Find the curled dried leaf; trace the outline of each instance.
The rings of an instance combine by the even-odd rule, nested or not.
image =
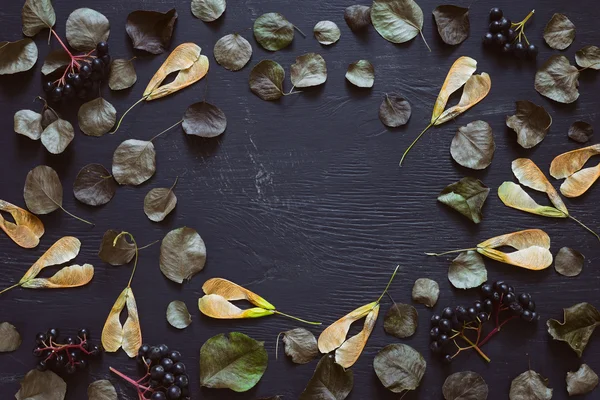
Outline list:
[[[348,81],[354,85],[361,88],[370,88],[373,86],[375,77],[375,70],[372,64],[367,60],[359,60],[355,62],[350,64],[347,71],[345,76]]]
[[[279,99],[283,94],[283,83],[285,76],[285,72],[281,65],[274,61],[270,60],[262,60],[251,70],[249,77],[249,83],[251,91],[263,100],[272,101]]]
[[[122,348],[127,354],[131,358],[135,357],[142,342],[142,336],[137,307],[133,292],[128,285],[120,294],[112,308],[106,321],[102,332],[101,341],[106,352],[115,352]],[[127,313],[126,323],[122,325],[120,321],[120,314],[126,307]]]
[[[458,182],[451,184],[442,190],[437,199],[440,202],[456,210],[468,218],[475,223],[480,223],[483,217],[481,210],[488,196],[490,189],[477,179],[469,177],[465,177]]]
[[[15,395],[16,400],[29,400],[33,399],[48,400],[64,400],[67,390],[67,385],[63,379],[52,371],[39,372],[36,368],[27,373],[20,383],[21,386],[19,390]]]
[[[299,364],[305,364],[313,360],[319,353],[316,337],[311,332],[304,328],[297,328],[282,332],[283,336],[284,350],[286,355],[290,357],[293,362]]]
[[[537,72],[535,76],[535,88],[537,92],[546,97],[560,103],[572,103],[577,100],[579,96],[578,85],[579,70],[570,64],[569,60],[565,56],[559,55],[553,55],[547,60]]]
[[[169,303],[166,313],[166,318],[170,325],[178,329],[185,329],[191,324],[192,320],[186,305],[184,302],[176,300]]]
[[[120,144],[115,151],[113,155],[112,175],[117,182],[121,185],[132,185],[137,186],[151,178],[154,174],[156,170],[156,153],[152,141],[145,141],[134,139],[128,139]]]
[[[111,90],[122,90],[127,89],[134,85],[137,80],[137,76],[132,59],[128,60],[124,59],[116,59],[111,62],[108,83]]]
[[[225,113],[219,108],[209,103],[203,101],[201,102],[195,103],[187,108],[183,118],[182,127],[186,134],[209,138],[217,137],[226,131],[227,121]]]
[[[128,15],[126,25],[126,31],[130,38],[135,49],[146,51],[153,54],[161,54],[169,47],[173,32],[174,27],[178,17],[177,11],[173,8],[167,12],[163,13],[155,11],[143,10],[133,11]]]
[[[320,85],[326,82],[327,76],[327,69],[325,61],[321,55],[314,53],[307,53],[296,58],[296,62],[290,66],[290,78],[293,85],[298,88],[302,88]]]
[[[55,170],[50,167],[41,164],[29,172],[26,178],[24,190],[24,198],[28,209],[36,214],[47,214],[54,211],[62,206],[63,195],[61,182]]]
[[[512,381],[509,394],[509,399],[512,400],[551,400],[553,389],[547,387],[547,379],[536,372],[532,370],[528,370],[517,377]]]
[[[582,121],[576,121],[569,127],[568,137],[573,140],[579,143],[585,143],[589,141],[593,135],[593,129],[592,125],[586,122]]]
[[[78,114],[78,120],[81,131],[87,135],[98,137],[108,133],[112,128],[116,122],[116,110],[111,103],[101,97],[100,97],[85,103],[80,108]]]
[[[487,281],[487,271],[482,256],[475,251],[470,250],[460,253],[452,262],[449,268],[448,275],[449,280],[455,288],[462,289],[469,289],[478,287]]]
[[[437,282],[428,278],[418,278],[415,282],[413,286],[412,293],[412,297],[413,301],[423,304],[427,307],[431,308],[435,306],[439,297],[439,286]]]
[[[314,373],[307,385],[307,386],[300,396],[298,400],[312,400],[316,399],[343,400],[349,395],[353,387],[353,373],[351,369],[346,369],[336,363],[334,357],[330,355],[324,355],[318,363]]]
[[[470,32],[469,9],[452,5],[440,5],[434,9],[433,14],[439,34],[444,43],[451,45],[457,45],[466,40]]]
[[[395,393],[399,393],[414,390],[419,386],[426,369],[426,362],[419,352],[405,344],[391,344],[384,347],[375,357],[373,362],[374,370],[382,384],[389,390]]]
[[[11,352],[16,350],[20,347],[22,340],[20,335],[15,326],[7,322],[2,322],[0,325],[0,353],[7,352]],[[316,347],[316,340],[315,345]]]
[[[71,64],[71,58],[62,48],[53,50],[47,55],[43,65],[41,71],[44,75],[48,75],[58,70],[67,66]]]
[[[73,140],[74,136],[74,129],[70,122],[59,118],[47,126],[41,134],[41,142],[48,151],[53,154],[59,154],[63,152]]]
[[[580,50],[576,52],[575,57],[576,62],[580,67],[585,68],[589,68],[597,70],[600,69],[600,49],[596,46],[589,45],[584,47]]]
[[[118,400],[118,398],[116,390],[111,382],[107,380],[98,380],[91,383],[88,388],[87,392],[88,396],[88,400]]]
[[[543,36],[545,41],[551,48],[559,50],[564,50],[571,45],[575,38],[575,25],[570,21],[568,17],[563,14],[555,13],[545,27]]]
[[[19,134],[26,136],[33,140],[37,140],[40,139],[43,130],[42,123],[42,115],[38,113],[31,110],[20,110],[15,113],[14,118],[14,131]]]
[[[517,133],[517,142],[524,148],[532,148],[541,142],[545,137],[552,123],[552,118],[544,108],[526,100],[516,102],[516,114],[511,116],[507,116],[506,121],[506,125]]]
[[[586,364],[582,364],[576,372],[568,372],[566,378],[567,390],[570,396],[584,395],[591,392],[598,386],[599,378],[597,374]]]
[[[44,226],[40,219],[26,210],[0,199],[0,228],[18,245],[24,248],[33,248],[37,246],[41,237],[44,233]],[[4,218],[1,212],[8,212],[12,217],[14,222],[9,221]]]
[[[30,70],[36,63],[38,56],[38,50],[36,44],[30,39],[27,38],[13,42],[8,42],[4,41],[0,42],[0,75],[13,74]]]
[[[371,25],[370,7],[363,5],[353,5],[346,8],[344,12],[344,18],[349,28],[354,32],[356,32],[364,29]]]
[[[393,43],[403,43],[412,39],[422,32],[423,22],[423,12],[417,3],[412,0],[374,0],[370,12],[372,24],[380,35],[385,39]]]
[[[600,312],[591,304],[584,302],[565,309],[564,310],[564,322],[553,319],[547,320],[548,333],[556,340],[566,342],[575,352],[580,358],[592,334],[597,326],[600,325]]]
[[[98,255],[101,260],[111,265],[116,266],[127,264],[132,260],[136,253],[136,248],[135,244],[128,241],[125,235],[119,235],[120,231],[109,229],[104,234],[100,247]]]
[[[173,190],[173,187],[169,188],[152,188],[147,194],[144,199],[144,212],[151,221],[158,222],[163,221],[166,216],[174,209],[177,203],[177,198]]]
[[[165,236],[162,242],[160,252],[160,267],[161,271],[166,277],[172,281],[180,284],[191,279],[196,274],[204,268],[206,261],[206,247],[204,242],[196,230],[188,227],[182,227],[171,231]]]
[[[567,247],[562,247],[559,251],[555,259],[555,268],[558,273],[562,275],[571,277],[576,276],[580,274],[584,266],[585,258],[581,253],[577,251]]]
[[[50,0],[26,0],[22,10],[22,21],[23,29],[22,27],[23,34],[30,37],[34,36],[42,30],[47,28],[51,28],[55,25],[56,17],[54,9]]]

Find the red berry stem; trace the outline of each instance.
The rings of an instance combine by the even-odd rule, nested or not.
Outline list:
[[[154,389],[148,387],[141,384],[137,382],[133,379],[124,374],[117,370],[112,367],[109,367],[109,370],[117,375],[127,382],[129,383],[136,388],[138,394],[138,398],[141,399],[146,399],[145,394],[149,392],[151,393],[154,392]]]
[[[70,365],[74,365],[78,364],[72,358],[69,351],[75,349],[80,351],[86,355],[92,354],[84,347],[87,342],[87,338],[83,340],[79,339],[81,343],[77,344],[70,344],[62,345],[55,343],[50,339],[50,345],[48,345],[44,342],[41,343],[46,347],[36,349],[36,351],[40,353],[47,350],[51,350],[50,355],[43,361],[47,362],[56,356],[60,351],[65,351]]]

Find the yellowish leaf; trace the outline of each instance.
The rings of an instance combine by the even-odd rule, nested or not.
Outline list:
[[[378,304],[378,302],[373,302],[362,306],[352,311],[329,326],[322,332],[318,339],[318,347],[320,352],[326,354],[340,347],[346,340],[346,336],[352,323],[368,315]]]
[[[509,246],[518,250],[522,250],[532,246],[538,246],[546,249],[550,249],[550,238],[547,233],[540,229],[529,229],[515,232],[494,237],[482,242],[477,245],[478,248],[496,248],[504,246]]]
[[[139,348],[142,343],[142,336],[137,307],[134,295],[130,287],[126,287],[121,293],[114,304],[105,323],[102,333],[101,341],[106,352],[116,352],[121,346],[131,359],[136,356]],[[125,325],[121,325],[120,315],[126,306],[128,315]]]
[[[600,143],[587,147],[578,149],[561,154],[553,159],[550,168],[550,175],[557,179],[565,178],[570,176],[581,169],[592,156],[600,154]]]
[[[469,78],[465,85],[460,99],[458,104],[446,110],[435,120],[434,125],[440,125],[456,117],[475,105],[486,97],[491,88],[491,79],[487,73],[483,73],[480,75],[474,75]]]
[[[35,289],[42,288],[46,289],[63,288],[77,287],[85,285],[92,280],[94,273],[93,265],[87,264],[82,265],[84,266],[76,265],[65,267],[58,271],[56,274],[49,278],[35,278],[25,281],[21,286],[25,288],[31,288]]]
[[[44,233],[44,228],[43,224],[39,218],[28,211],[3,200],[0,200],[0,211],[6,212],[10,214],[14,220],[14,223],[6,220],[0,212],[0,228],[18,245],[24,248],[34,248],[39,244],[39,240]]]
[[[345,368],[351,368],[360,356],[375,325],[381,305],[376,304],[366,316],[363,328],[360,332],[347,340],[336,350],[335,357],[335,362]]]
[[[271,315],[275,313],[273,310],[269,310],[257,307],[244,310],[236,306],[220,295],[214,294],[209,294],[200,298],[198,303],[199,309],[203,314],[209,317],[219,319],[231,319],[252,318],[256,318]]]
[[[567,218],[568,215],[553,207],[540,205],[524,191],[521,186],[512,182],[504,182],[498,189],[498,195],[501,200],[506,206],[527,212],[548,217],[561,218]]]
[[[549,267],[552,263],[553,257],[549,250],[550,246],[550,238],[544,231],[537,229],[531,229],[511,233],[491,238],[477,245],[477,251],[481,254],[500,262],[532,270],[541,270]],[[504,246],[508,246],[518,250],[510,253],[503,252],[495,249]]]
[[[554,188],[543,173],[532,160],[525,158],[520,158],[512,161],[512,171],[521,184],[538,191],[546,193],[553,205],[567,216],[569,216],[568,210],[557,191]]]
[[[571,198],[580,196],[586,192],[600,177],[600,163],[596,166],[580,170],[567,178],[560,187],[561,193],[567,197]]]
[[[209,295],[212,294],[216,294],[221,296],[227,300],[235,301],[236,300],[246,300],[255,305],[264,309],[271,310],[275,310],[275,307],[266,300],[253,292],[242,287],[228,280],[220,278],[212,278],[205,282],[202,288],[205,294]]]
[[[22,284],[34,278],[46,267],[65,263],[75,258],[80,251],[81,243],[77,238],[68,236],[60,239],[51,246],[30,268],[25,274],[19,283]]]
[[[431,122],[433,125],[443,112],[450,96],[464,85],[475,72],[477,65],[477,61],[469,57],[463,56],[456,60],[450,69],[442,87],[436,100],[432,115]]]

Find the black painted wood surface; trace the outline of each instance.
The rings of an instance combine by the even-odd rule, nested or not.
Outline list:
[[[96,254],[104,231],[111,228],[130,231],[141,245],[162,238],[169,230],[186,225],[197,229],[208,246],[207,268],[183,287],[166,280],[158,268],[159,245],[141,251],[139,269],[134,282],[145,343],[165,343],[182,351],[192,379],[193,399],[248,399],[279,394],[286,399],[298,398],[318,362],[294,366],[283,354],[275,361],[275,340],[277,333],[300,325],[277,315],[259,320],[219,321],[203,317],[196,308],[203,281],[214,276],[229,278],[257,292],[283,311],[328,324],[358,306],[376,299],[397,263],[402,267],[389,292],[397,302],[410,302],[412,283],[421,276],[438,280],[442,291],[436,309],[476,300],[478,292],[453,290],[446,277],[450,258],[427,258],[423,252],[469,247],[488,237],[527,228],[542,228],[551,235],[554,255],[561,246],[571,246],[587,256],[581,276],[567,279],[550,269],[533,273],[486,260],[490,280],[504,279],[535,297],[542,318],[537,325],[511,324],[484,348],[493,361],[487,366],[474,352],[462,355],[448,368],[429,355],[428,342],[430,310],[418,304],[420,326],[415,336],[403,341],[421,352],[429,364],[420,388],[404,399],[438,399],[445,376],[463,370],[479,371],[489,384],[491,400],[506,399],[511,380],[530,366],[549,378],[555,399],[567,399],[565,374],[585,362],[600,373],[600,334],[592,339],[581,360],[563,343],[550,341],[544,321],[562,316],[561,309],[586,300],[600,307],[599,241],[571,221],[538,217],[504,207],[495,194],[502,181],[513,180],[509,162],[520,156],[531,157],[546,173],[553,156],[580,146],[566,138],[569,125],[577,119],[595,123],[600,99],[598,72],[588,70],[581,73],[579,101],[562,106],[538,95],[532,86],[537,65],[483,51],[479,38],[486,32],[488,8],[499,5],[516,22],[535,7],[536,15],[527,26],[528,37],[541,48],[537,66],[555,52],[543,44],[542,30],[554,12],[564,12],[577,26],[576,42],[563,53],[573,61],[575,51],[587,44],[599,44],[596,0],[473,2],[471,9],[471,36],[461,46],[449,47],[440,41],[431,13],[438,4],[431,0],[419,0],[425,15],[424,35],[432,48],[430,53],[420,37],[404,45],[389,44],[371,26],[364,34],[354,35],[343,21],[343,11],[352,1],[231,0],[222,19],[209,25],[191,16],[188,1],[93,1],[55,0],[58,33],[62,35],[69,12],[85,5],[104,13],[111,21],[110,47],[113,58],[137,57],[138,84],[121,94],[103,89],[103,94],[121,113],[136,100],[167,54],[155,56],[133,50],[125,31],[126,14],[137,9],[167,10],[175,6],[179,14],[171,48],[185,41],[197,42],[211,61],[208,78],[170,97],[141,105],[126,118],[118,134],[91,138],[77,131],[76,106],[59,108],[76,128],[76,138],[63,155],[50,156],[40,144],[12,132],[13,113],[22,108],[40,109],[32,100],[41,92],[40,66],[49,49],[43,32],[35,38],[41,55],[34,70],[0,78],[0,198],[24,207],[22,190],[27,171],[42,163],[54,167],[63,181],[66,209],[97,223],[93,229],[58,211],[42,217],[47,230],[38,248],[25,251],[0,234],[0,283],[10,286],[57,238],[73,234],[84,243],[77,261],[95,264],[96,275],[88,287],[66,290],[13,290],[0,296],[0,320],[16,324],[25,341],[17,352],[0,355],[0,398],[12,398],[23,375],[36,365],[32,352],[35,333],[53,326],[74,334],[79,327],[90,327],[96,341],[113,302],[127,282],[132,266],[112,267],[101,262]],[[153,179],[139,187],[121,187],[110,204],[96,209],[78,203],[72,195],[72,183],[79,169],[92,161],[110,168],[113,150],[127,138],[147,139],[179,120],[187,106],[202,99],[207,84],[206,99],[224,110],[229,124],[223,137],[209,141],[185,136],[180,127],[156,140],[158,170]],[[209,336],[237,330],[266,343],[270,364],[260,384],[245,394],[199,388],[198,351]],[[462,54],[478,59],[478,70],[491,74],[492,90],[484,101],[460,117],[427,133],[399,169],[399,156],[429,120],[435,98],[452,62]],[[288,69],[296,57],[307,52],[320,52],[328,63],[327,84],[271,103],[262,101],[250,92],[247,81],[250,68],[264,58],[274,59]],[[493,126],[497,149],[492,165],[482,173],[464,169],[450,159],[449,144],[458,127],[482,118]],[[482,179],[492,190],[484,208],[484,221],[478,226],[435,201],[440,189],[468,174]],[[382,319],[390,304],[385,303],[378,323],[360,359],[353,368],[355,384],[349,400],[398,398],[381,385],[372,369],[373,357],[383,346],[400,341],[384,333]],[[554,118],[548,137],[534,149],[524,151],[504,122],[521,98],[543,105]],[[260,14],[279,11],[309,36],[303,39],[298,33],[291,47],[275,53],[266,52],[252,39],[252,23]],[[106,355],[88,371],[68,380],[68,400],[85,399],[88,383],[106,377],[116,385],[122,399],[134,399],[135,392],[107,370],[109,366],[135,373],[135,363],[121,352]],[[217,39],[236,30],[251,41],[254,51],[251,62],[239,73],[228,72],[215,62],[211,51]],[[178,175],[178,207],[162,224],[149,221],[142,211],[143,198],[152,187],[169,187]],[[387,130],[377,118],[378,107],[385,92],[397,92],[409,99],[414,113],[404,128]],[[572,214],[599,231],[598,183],[584,197],[566,202]],[[356,89],[343,79],[348,64],[359,59],[370,59],[377,71],[372,90]],[[5,1],[0,12],[0,39],[20,40],[22,1]],[[168,302],[184,299],[193,316],[193,324],[182,332],[170,327],[164,317]],[[324,19],[335,21],[343,32],[340,42],[323,48],[311,35],[313,25]],[[308,327],[318,336],[321,328]],[[600,397],[597,389],[588,399]]]

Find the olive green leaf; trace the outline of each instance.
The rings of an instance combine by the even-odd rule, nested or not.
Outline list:
[[[487,281],[487,272],[483,258],[480,254],[472,250],[460,253],[452,262],[449,268],[448,275],[449,280],[455,288],[462,289],[469,289],[477,287]]]
[[[389,334],[399,338],[404,338],[412,336],[416,331],[418,324],[418,312],[413,306],[406,304],[398,303],[394,303],[388,310],[384,318],[384,330]]]
[[[139,50],[143,50],[153,54],[162,54],[169,46],[173,33],[174,26],[177,21],[178,15],[174,8],[164,13],[155,11],[143,10],[137,10],[130,13],[127,18],[126,27],[126,31],[132,42],[133,47]]]
[[[22,30],[24,35],[31,37],[36,35],[37,33],[46,28],[52,28],[56,21],[56,16],[52,5],[51,0],[26,0],[22,10],[22,24],[23,26]]]
[[[575,396],[584,395],[591,392],[598,386],[599,378],[597,374],[586,364],[582,364],[576,372],[567,372],[566,380],[569,396]]]
[[[30,70],[36,62],[38,57],[38,50],[36,44],[30,39],[27,38],[13,42],[0,41],[0,75],[4,75],[13,74]]]
[[[98,206],[106,204],[112,199],[116,191],[117,185],[109,171],[103,165],[94,163],[84,166],[78,173],[73,184],[73,192],[76,199],[87,205],[94,206]]]
[[[415,390],[419,386],[426,369],[426,362],[419,352],[405,344],[391,344],[386,346],[375,356],[373,364],[375,372],[382,384],[389,390],[395,393],[401,393],[405,391]]]
[[[278,13],[266,13],[257,18],[254,24],[254,36],[258,43],[265,49],[271,51],[278,51],[288,46],[292,41],[294,37],[294,25],[289,22],[284,16]]]
[[[15,400],[29,400],[33,399],[46,400],[64,400],[67,390],[67,385],[63,379],[52,371],[39,372],[36,368],[27,373],[20,383],[21,386],[19,390],[15,395]]]
[[[446,378],[442,388],[442,392],[445,400],[486,400],[488,396],[488,387],[484,379],[478,373],[470,371],[464,371],[460,372],[454,373]]]
[[[191,10],[193,15],[198,18],[204,22],[211,22],[217,20],[225,12],[226,8],[226,0],[191,0]]]
[[[14,131],[19,134],[26,136],[33,140],[37,140],[40,139],[43,130],[42,125],[42,115],[38,113],[31,110],[20,110],[15,113],[14,118]]]
[[[334,356],[329,355],[324,355],[318,363],[314,373],[307,385],[307,386],[300,396],[298,400],[313,400],[317,399],[330,400],[344,400],[349,394],[354,386],[353,373],[351,369],[345,369],[335,362]]]
[[[114,91],[127,89],[134,85],[137,80],[137,76],[133,62],[133,59],[128,60],[124,59],[114,59],[110,65],[110,71],[108,81],[109,88]]]
[[[551,400],[553,389],[547,387],[547,379],[543,378],[540,374],[532,370],[528,370],[517,377],[512,381],[509,394],[509,400]]]
[[[219,334],[207,340],[200,349],[200,382],[201,386],[212,388],[227,388],[237,392],[245,392],[256,385],[266,370],[268,362],[268,355],[264,347],[264,342],[259,342],[242,333],[232,332],[227,335]]]
[[[110,381],[106,380],[98,380],[91,383],[88,388],[87,392],[88,396],[88,400],[118,400],[118,396],[116,391],[113,385]]]
[[[349,66],[345,76],[348,81],[358,87],[365,88],[370,88],[373,86],[375,77],[375,70],[372,64],[367,60],[359,60],[352,63]]]
[[[369,6],[361,5],[353,5],[346,8],[344,14],[344,18],[347,24],[352,31],[356,32],[364,29],[371,25],[371,18],[370,14],[371,10]]]
[[[11,352],[16,350],[20,347],[22,340],[20,335],[15,326],[7,322],[2,322],[0,325],[0,353],[7,352]],[[316,346],[316,339],[315,341],[315,348]]]
[[[594,330],[600,323],[600,312],[591,304],[584,302],[575,305],[569,308],[564,309],[564,322],[553,319],[549,319],[547,322],[548,331],[553,339],[566,342],[575,352],[580,358]]]
[[[439,34],[444,43],[451,45],[457,45],[466,40],[470,32],[469,9],[452,5],[440,5],[434,9],[433,14]]]
[[[190,325],[192,321],[191,316],[189,312],[185,303],[181,301],[176,300],[169,303],[166,313],[166,318],[170,325],[178,329],[185,329]]]
[[[593,69],[598,70],[600,69],[600,47],[589,45],[584,47],[580,50],[575,53],[575,58],[577,65],[583,68],[589,68]]]
[[[403,43],[415,38],[420,32],[427,47],[429,47],[422,33],[423,21],[423,14],[422,10],[414,0],[374,0],[370,11],[372,23],[379,34],[385,39],[393,43]]]
[[[134,257],[136,253],[136,246],[133,242],[128,242],[126,238],[127,235],[118,235],[122,232],[110,229],[104,234],[100,247],[98,255],[101,260],[113,266],[118,266],[128,264]],[[115,240],[118,236],[118,238],[115,244]]]
[[[535,90],[542,95],[560,103],[571,103],[577,100],[579,96],[578,85],[579,70],[570,64],[569,60],[565,56],[559,55],[553,55],[548,59],[536,73],[535,78]]]
[[[438,201],[456,210],[468,218],[476,224],[481,222],[483,216],[481,210],[488,196],[490,189],[479,180],[471,177],[465,177],[459,181],[448,186],[442,190],[438,197]]]
[[[78,120],[81,131],[87,135],[98,137],[108,133],[112,128],[116,122],[116,110],[113,105],[102,97],[99,97],[83,104],[82,104],[78,112]]]
[[[298,88],[302,88],[320,85],[326,81],[327,77],[327,69],[325,61],[321,55],[314,53],[307,53],[296,58],[296,62],[290,66],[290,78],[293,85]]]
[[[424,304],[427,307],[431,308],[435,306],[439,297],[439,286],[437,282],[428,278],[418,278],[415,282],[413,286],[412,293],[412,300],[418,303]]]
[[[95,49],[99,42],[107,41],[110,33],[110,24],[107,18],[102,14],[90,8],[79,8],[72,12],[69,16],[66,23],[66,37],[70,46],[79,51],[89,51]]]
[[[568,133],[568,137],[573,140],[579,143],[585,143],[589,141],[593,135],[593,129],[592,125],[586,122],[582,121],[575,121],[570,127]]]
[[[71,57],[61,48],[51,51],[46,57],[42,66],[41,72],[45,75],[48,75],[64,67],[70,65],[71,61]]]
[[[555,268],[558,273],[565,276],[571,277],[576,276],[580,274],[584,266],[585,258],[581,253],[577,251],[567,247],[562,247],[559,251],[555,258]]]
[[[279,333],[283,336],[284,350],[286,355],[290,357],[293,362],[299,364],[305,364],[313,360],[319,353],[317,341],[313,333],[304,328],[297,328]],[[278,344],[278,337],[277,339],[277,346]],[[277,348],[276,350],[276,357],[277,355]]]
[[[459,164],[464,167],[479,170],[487,168],[492,162],[496,147],[491,127],[486,121],[477,120],[459,128],[451,143],[450,151],[453,159]]]
[[[249,77],[249,83],[251,91],[263,100],[272,101],[279,99],[283,94],[283,83],[285,76],[285,72],[281,65],[274,61],[270,60],[262,60],[251,70]]]
[[[41,135],[41,142],[48,151],[53,154],[58,154],[62,153],[74,138],[74,129],[70,122],[59,118],[44,129]]]
[[[410,118],[412,110],[409,102],[400,95],[393,93],[386,93],[382,102],[379,108],[379,118],[384,125],[388,127],[398,127],[406,124]]]
[[[575,25],[563,14],[555,13],[545,27],[543,37],[545,41],[551,48],[559,50],[564,50],[571,45],[575,38]]]
[[[177,198],[173,190],[177,182],[177,178],[171,188],[154,188],[148,192],[144,199],[144,212],[151,221],[158,222],[162,221],[175,207],[177,203]]]
[[[314,26],[313,31],[315,37],[320,44],[325,45],[329,45],[333,44],[339,40],[341,35],[340,31],[338,27],[334,22],[330,21],[320,21]]]
[[[128,139],[120,144],[114,152],[113,157],[112,173],[116,181],[121,185],[138,185],[146,181],[152,177],[156,170],[156,155],[153,143],[150,141],[145,141],[134,139]]]
[[[184,280],[189,280],[204,268],[206,260],[206,248],[204,242],[198,233],[194,229],[187,227],[182,227],[171,231],[165,236],[162,242],[160,250],[160,268],[162,272],[166,277],[174,282],[182,284]]]
[[[216,60],[218,64],[231,71],[237,71],[243,68],[249,61],[253,52],[251,44],[243,37],[237,33],[233,33],[225,36],[219,39],[215,44],[213,52]]]
[[[63,197],[62,185],[56,171],[50,167],[41,164],[29,172],[26,179],[24,191],[24,196],[25,202],[29,210],[36,214],[47,214],[56,210],[61,206]]]
[[[209,138],[217,137],[225,131],[227,126],[227,120],[223,111],[219,108],[209,103],[204,101],[195,103],[188,107],[184,115],[182,126],[186,134]]]
[[[552,123],[552,118],[544,108],[526,100],[521,100],[516,102],[516,115],[506,116],[506,125],[517,133],[517,142],[524,148],[532,148],[541,142],[545,137]]]

